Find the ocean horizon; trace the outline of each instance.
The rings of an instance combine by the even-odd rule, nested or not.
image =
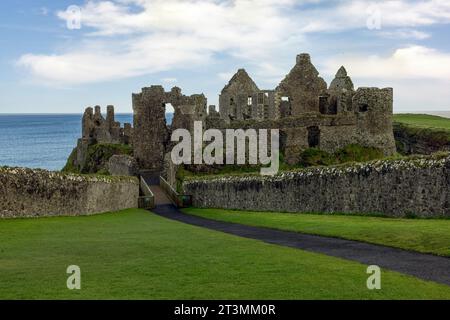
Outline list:
[[[81,136],[81,128],[82,114],[74,114],[32,113],[28,114],[0,113],[0,166],[37,168],[55,171],[61,170],[64,166],[71,152],[76,147],[77,141]],[[123,126],[124,123],[133,123],[133,116],[131,113],[116,113],[115,118]],[[428,111],[414,113],[424,113],[442,116],[450,118],[450,111]],[[167,122],[171,123],[174,114],[167,114]]]
[[[6,114],[0,114],[0,166],[19,167],[36,168],[54,171],[59,171],[65,166],[67,159],[81,136],[82,114],[40,114],[36,113],[30,114]],[[116,113],[115,120],[120,122],[123,127],[124,123],[133,123],[133,115],[130,113]],[[171,123],[174,114],[167,114],[167,122]]]

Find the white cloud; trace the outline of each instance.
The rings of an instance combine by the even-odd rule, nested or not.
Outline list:
[[[217,74],[218,78],[224,81],[229,81],[233,76],[237,70],[233,72],[222,72]]]
[[[394,87],[394,112],[427,112],[439,110],[450,110],[449,104],[450,98],[450,52],[444,52],[421,46],[409,46],[395,51],[390,56],[368,56],[354,55],[342,56],[338,59],[329,59],[325,65],[325,73],[333,76],[341,65],[345,65],[348,72],[358,87],[363,86]]]
[[[226,54],[245,61],[260,64],[260,70],[270,73],[269,77],[278,76],[277,59],[287,52],[300,51],[306,35],[312,32],[334,32],[352,29],[366,29],[367,9],[370,4],[366,1],[282,0],[122,0],[90,0],[82,8],[82,24],[85,40],[65,51],[48,54],[25,54],[18,61],[18,65],[24,67],[40,82],[62,84],[80,84],[105,81],[155,73],[178,68],[193,68],[210,63],[217,54]],[[442,0],[411,1],[396,0],[379,2],[384,35],[402,38],[423,39],[430,36],[417,28],[437,23],[448,23],[450,19],[450,2]],[[69,19],[67,12],[62,11],[57,14],[60,19]]]
[[[450,53],[446,52],[442,52],[422,46],[409,46],[395,51],[391,56],[386,57],[374,56],[358,56],[352,55],[339,57],[339,61],[331,58],[326,64],[326,74],[331,74],[337,70],[340,65],[345,65],[351,76],[362,78],[395,79],[427,79],[450,80]]]
[[[381,28],[408,28],[433,25],[439,23],[450,23],[450,1],[446,0],[424,0],[420,1],[402,0],[372,1],[354,0],[349,1],[340,1],[338,5],[325,10],[322,8],[311,10],[308,15],[304,17],[306,22],[302,30],[306,32],[335,32],[349,29],[360,28],[366,28],[368,19],[376,12],[379,13]]]
[[[292,0],[277,1],[273,0],[242,0],[221,2],[205,0],[193,1],[169,0],[119,0],[115,1],[89,1],[82,9],[82,28],[90,31],[85,38],[90,39],[82,42],[77,46],[59,54],[43,55],[25,54],[18,61],[18,65],[26,68],[41,81],[60,83],[77,84],[111,80],[154,73],[175,68],[190,68],[207,64],[215,53],[225,53],[245,59],[255,59],[270,56],[269,48],[275,48],[280,41],[288,40],[289,34],[284,31],[293,29],[292,20],[287,17],[284,10],[294,5]],[[58,16],[62,19],[70,18],[66,12],[59,12]],[[136,12],[132,6],[137,6],[140,10]]]
[[[379,32],[380,36],[391,39],[413,39],[422,40],[427,39],[431,37],[430,33],[420,31],[412,29],[399,29],[395,30],[383,31]]]
[[[164,78],[161,80],[165,83],[170,83],[168,84],[175,83],[178,81],[177,78]]]

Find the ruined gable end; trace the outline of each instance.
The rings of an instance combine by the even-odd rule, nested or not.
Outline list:
[[[297,55],[296,64],[290,72],[279,85],[276,90],[278,97],[289,99],[291,112],[292,116],[298,116],[307,112],[319,112],[319,98],[327,89],[327,85],[323,78],[319,77],[319,73],[311,61],[310,54],[303,54]]]
[[[252,115],[252,111],[255,97],[259,91],[259,89],[255,83],[244,69],[239,69],[229,82],[223,89],[219,97],[219,106],[221,117],[227,121],[249,119]]]
[[[340,91],[344,89],[346,90],[353,91],[354,89],[354,85],[351,79],[348,75],[346,70],[344,66],[342,66],[338,71],[335,77],[331,83],[329,89],[330,90],[336,91]]]
[[[335,77],[331,83],[327,93],[319,97],[319,109],[320,113],[325,114],[336,114],[345,112],[349,112],[353,111],[352,104],[352,97],[354,93],[354,87],[353,83],[351,79],[348,75],[346,69],[342,66],[337,72]]]

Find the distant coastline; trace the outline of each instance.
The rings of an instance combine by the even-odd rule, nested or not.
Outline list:
[[[420,112],[423,113],[433,115],[449,118],[450,118],[450,111],[428,111],[426,112]]]
[[[53,114],[49,113],[39,114],[26,114],[0,113],[0,160],[0,166],[23,167],[44,169],[56,171],[61,170],[64,166],[73,148],[76,147],[77,140],[81,135],[81,126],[82,114]],[[133,123],[133,114],[120,113],[116,115],[116,121],[123,123]],[[171,123],[174,114],[167,114],[167,122]]]
[[[56,116],[82,116],[82,113],[8,113],[0,112],[0,116]],[[446,111],[442,110],[443,111],[408,111],[394,112],[394,114],[404,113],[421,114],[427,114],[440,116],[450,118],[450,110]],[[121,112],[123,113],[116,113],[118,112],[114,113],[118,116],[128,116],[128,115],[132,116],[132,112],[126,113]],[[172,120],[173,114],[169,113],[168,115],[168,119]]]
[[[82,114],[64,114],[44,113],[40,114],[36,113],[31,114],[5,113],[0,113],[0,145],[0,166],[13,166],[35,168],[39,168],[51,170],[59,170],[63,168],[70,153],[75,146],[78,138],[81,134],[81,120]],[[132,113],[117,113],[116,120],[122,123],[128,122],[132,122]],[[450,111],[424,111],[415,113],[421,113],[442,116],[450,119]],[[171,123],[174,114],[167,114],[167,122]]]

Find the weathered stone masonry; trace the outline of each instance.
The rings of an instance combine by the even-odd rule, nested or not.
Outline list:
[[[412,214],[422,217],[450,217],[450,157],[439,158],[433,157],[391,161],[387,160],[349,166],[312,168],[296,172],[283,173],[274,177],[250,176],[199,179],[185,182],[183,186],[185,193],[193,195],[193,205],[197,207],[290,212],[335,212],[379,214],[400,217]]]
[[[0,172],[0,218],[15,218],[49,216],[74,216],[121,210],[129,208],[136,208],[139,194],[139,184],[137,178],[131,177],[116,177],[72,175],[46,171],[20,168],[9,168],[1,167]]]
[[[114,144],[131,144],[132,141],[133,131],[131,124],[125,123],[123,129],[120,123],[115,121],[114,106],[111,105],[107,107],[107,114],[106,119],[101,115],[101,106],[90,107],[86,108],[82,120],[82,137],[78,139],[77,146],[75,149],[75,157],[73,160],[73,165],[81,169],[87,158],[88,154],[88,146],[99,143]]]
[[[83,119],[83,137],[78,141],[75,167],[84,161],[88,146],[97,143],[120,143],[133,145],[133,154],[140,172],[154,172],[164,174],[165,160],[173,145],[170,140],[170,133],[181,127],[192,131],[194,121],[202,121],[204,129],[212,128],[221,130],[241,128],[264,129],[279,129],[282,137],[281,151],[287,164],[294,165],[298,163],[302,152],[306,149],[314,147],[332,153],[350,144],[356,144],[381,150],[388,156],[395,153],[395,144],[392,127],[393,95],[393,88],[359,88],[355,90],[353,83],[343,66],[339,69],[329,87],[313,64],[309,54],[304,53],[297,56],[295,65],[275,89],[261,90],[244,69],[239,69],[220,93],[218,111],[215,106],[208,106],[205,94],[184,95],[178,86],[166,92],[160,84],[143,88],[141,92],[132,95],[132,100],[134,116],[133,125],[125,124],[123,129],[114,119],[114,111],[112,106],[108,107],[106,120],[102,117],[100,107],[86,109]],[[167,125],[165,117],[167,104],[171,104],[175,111],[172,125]]]
[[[297,56],[296,64],[275,90],[260,90],[244,69],[239,70],[221,92],[219,101],[220,117],[214,114],[206,119],[206,128],[278,128],[284,138],[282,149],[286,162],[290,164],[298,163],[302,151],[312,146],[331,153],[350,144],[357,144],[382,150],[386,156],[395,154],[395,144],[392,132],[393,88],[373,88],[363,87],[355,90],[354,85],[345,68],[341,66],[329,87],[319,75],[308,54],[301,54]]]

